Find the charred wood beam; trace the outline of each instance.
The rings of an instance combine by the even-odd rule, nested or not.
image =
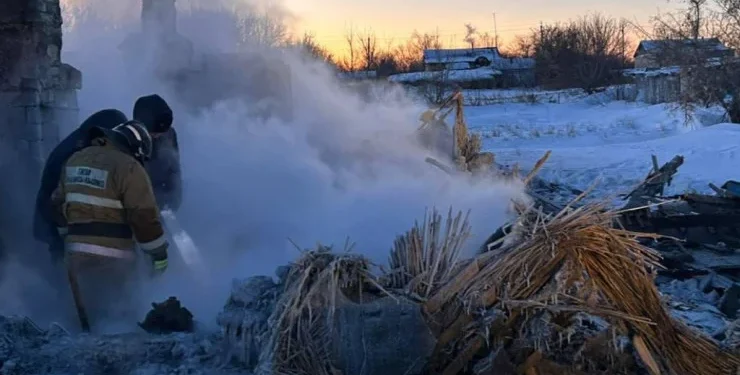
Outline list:
[[[628,201],[624,208],[632,208],[642,206],[648,203],[649,198],[663,195],[665,186],[670,184],[673,177],[677,172],[678,168],[685,162],[683,156],[678,155],[662,166],[656,169],[657,164],[657,160],[654,155],[652,159],[653,168],[643,182],[631,192],[623,198]]]
[[[740,211],[740,199],[734,197],[724,196],[717,196],[694,194],[684,194],[678,198],[685,201],[693,208],[701,212],[701,209],[713,210],[720,209],[730,211]]]
[[[707,214],[698,214],[694,215],[658,216],[649,217],[644,229],[655,231],[660,231],[666,229],[676,229],[696,227],[740,227],[740,215],[734,214],[717,214],[713,215]]]
[[[561,211],[565,207],[563,207],[552,202],[542,195],[535,191],[529,190],[528,189],[527,193],[535,202],[535,206],[540,207],[544,213],[553,214]]]

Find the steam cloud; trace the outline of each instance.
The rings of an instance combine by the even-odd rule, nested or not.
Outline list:
[[[398,88],[372,87],[369,100],[339,82],[328,68],[296,54],[288,56],[295,108],[293,121],[260,118],[253,113],[259,104],[236,99],[220,101],[206,110],[195,111],[178,102],[176,94],[151,76],[130,77],[116,48],[127,34],[138,29],[139,0],[87,0],[83,3],[65,2],[64,61],[83,71],[84,83],[79,98],[82,118],[101,108],[116,107],[130,114],[135,97],[157,91],[173,105],[181,145],[184,183],[184,204],[177,217],[199,246],[208,264],[209,275],[205,280],[189,274],[187,270],[175,266],[163,278],[150,283],[139,301],[142,315],[153,301],[177,295],[202,323],[210,323],[225,301],[232,278],[260,274],[271,275],[276,267],[294,259],[298,253],[288,238],[307,249],[319,242],[343,247],[346,237],[357,244],[354,250],[384,264],[394,237],[422,218],[425,208],[470,210],[474,237],[469,242],[470,252],[507,219],[507,208],[511,199],[522,195],[522,187],[488,181],[478,182],[451,178],[423,161],[430,153],[417,144],[414,135],[420,114],[426,108]],[[258,10],[261,18],[290,25],[295,19],[287,10],[255,3],[178,0],[178,31],[195,43],[196,52],[232,52],[239,48],[259,48],[245,46],[238,20],[247,12]],[[263,53],[275,52],[268,47]]]

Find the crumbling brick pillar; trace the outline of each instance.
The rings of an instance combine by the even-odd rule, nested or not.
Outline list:
[[[142,0],[141,17],[141,30],[126,37],[119,47],[127,66],[135,71],[140,70],[154,74],[154,76],[167,82],[191,67],[194,51],[192,42],[177,32],[177,12],[174,0]]]
[[[59,0],[1,0],[0,5],[0,148],[4,156],[0,161],[0,168],[6,164],[16,164],[12,167],[18,172],[19,167],[33,175],[40,173],[44,160],[53,147],[58,143],[60,126],[78,122],[77,90],[81,87],[81,75],[78,70],[60,61],[60,54],[62,46],[62,21]]]
[[[176,27],[177,19],[177,12],[175,4],[175,0],[142,0],[141,19],[142,33],[149,35],[165,35],[177,33]]]
[[[60,52],[62,47],[61,12],[59,0],[0,0],[0,177],[0,236],[8,248],[31,257],[35,256],[33,251],[26,251],[29,245],[31,216],[33,212],[34,200],[44,162],[49,153],[60,140],[60,127],[78,123],[77,91],[81,88],[81,75],[78,70],[60,62]]]

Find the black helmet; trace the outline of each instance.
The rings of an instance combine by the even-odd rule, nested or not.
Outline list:
[[[112,131],[123,135],[127,142],[130,150],[135,158],[143,161],[148,160],[151,158],[153,147],[153,142],[150,134],[145,125],[138,121],[134,120],[130,120],[119,125],[112,129]]]
[[[90,135],[94,138],[102,135],[108,138],[124,147],[138,160],[142,162],[150,159],[152,154],[153,144],[151,136],[145,126],[140,122],[134,120],[130,120],[120,124],[111,129],[107,129],[100,127],[93,128]]]

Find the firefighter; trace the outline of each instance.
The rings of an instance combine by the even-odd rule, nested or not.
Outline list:
[[[36,199],[33,223],[33,230],[34,238],[48,245],[52,261],[56,262],[62,258],[64,253],[64,245],[63,240],[58,234],[53,219],[50,215],[51,211],[50,198],[59,181],[63,166],[69,157],[89,144],[88,134],[93,127],[111,129],[128,120],[125,114],[115,109],[104,109],[89,116],[80,126],[57,145],[47,159],[43,170],[41,184]]]
[[[94,128],[91,132],[91,145],[73,154],[66,162],[57,188],[52,195],[52,207],[59,234],[65,237],[66,262],[69,273],[80,276],[80,287],[89,287],[82,290],[82,296],[93,296],[92,310],[103,309],[108,317],[115,301],[123,302],[122,308],[129,304],[123,295],[135,280],[136,244],[150,258],[154,274],[161,274],[167,267],[167,253],[168,245],[150,181],[142,164],[151,157],[152,140],[144,125],[135,121],[128,121],[112,129]]]
[[[182,193],[181,167],[177,134],[173,126],[173,113],[167,102],[159,95],[153,94],[138,98],[134,104],[133,113],[133,119],[143,123],[147,128],[154,141],[151,160],[144,164],[151,179],[155,195],[160,209],[171,209],[176,212],[181,205]]]

